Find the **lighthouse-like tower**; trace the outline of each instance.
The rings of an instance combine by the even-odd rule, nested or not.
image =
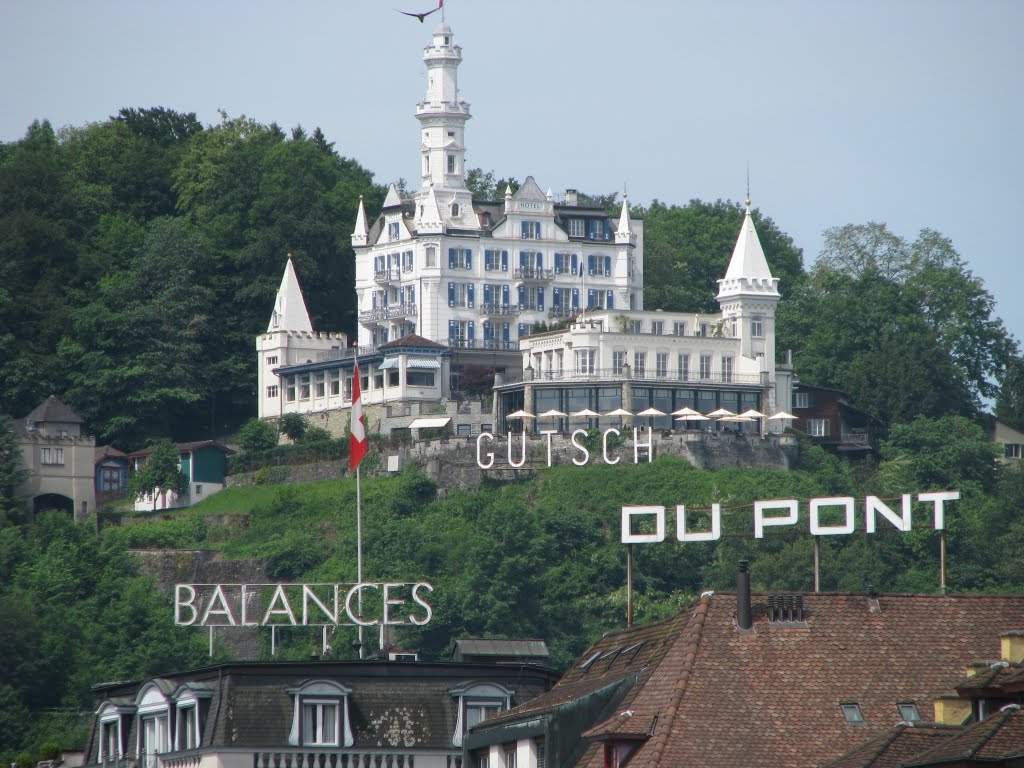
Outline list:
[[[425,97],[416,107],[416,117],[420,123],[421,187],[417,197],[417,224],[426,224],[428,229],[440,219],[442,223],[462,229],[479,230],[479,223],[473,211],[471,194],[465,183],[465,124],[471,118],[469,104],[459,99],[458,68],[462,60],[462,48],[455,44],[451,28],[443,21],[434,31],[431,42],[424,50],[423,58],[427,68],[427,85]]]

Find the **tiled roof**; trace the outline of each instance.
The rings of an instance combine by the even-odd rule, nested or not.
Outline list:
[[[84,423],[83,419],[76,414],[55,395],[51,395],[25,417],[25,423]]]
[[[709,594],[674,619],[609,634],[589,649],[551,692],[501,717],[507,722],[547,713],[579,696],[634,674],[636,682],[620,704],[586,732],[592,740],[633,738],[648,725],[653,731],[630,758],[630,768],[695,765],[705,768],[748,766],[804,768],[831,760],[901,721],[897,703],[915,703],[921,712],[931,712],[933,696],[950,690],[958,673],[971,659],[999,657],[999,634],[1024,627],[1024,596],[881,595],[871,601],[863,594],[810,594],[803,597],[805,626],[769,623],[765,595],[753,597],[754,632],[741,633],[734,628],[735,594]],[[611,659],[603,666],[601,656],[584,668],[595,653],[627,648],[641,639],[645,643],[634,663]],[[856,726],[845,721],[840,703],[858,703],[865,722]],[[603,752],[593,744],[576,766],[603,767]]]
[[[235,450],[216,440],[204,440],[173,444],[179,453],[191,453],[205,447],[216,447],[227,455],[235,454]],[[138,458],[147,456],[152,452],[149,448],[143,449],[126,455],[130,458]]]
[[[975,697],[990,694],[994,691],[1017,692],[1024,689],[1024,664],[1007,664],[1003,662],[998,662],[983,668],[975,674],[962,680],[955,685],[956,689],[962,696]]]
[[[930,766],[953,762],[963,765],[978,763],[998,763],[1010,759],[1024,756],[1024,711],[1017,705],[1010,706],[982,721],[967,727],[958,735],[932,748],[904,763],[905,768]]]
[[[94,450],[94,462],[98,462],[106,458],[127,458],[127,454],[111,446],[107,445],[108,446],[97,446]]]
[[[455,639],[455,649],[463,655],[484,656],[524,656],[537,657],[546,659],[549,655],[546,643],[542,640],[522,640],[475,638],[466,637]]]
[[[446,346],[415,334],[407,334],[407,335],[383,344],[379,345],[379,350],[407,347],[430,348],[446,350]]]
[[[902,723],[889,730],[873,737],[837,758],[819,766],[819,768],[899,768],[907,761],[925,751],[956,736],[960,731],[960,727],[940,725],[931,723]]]

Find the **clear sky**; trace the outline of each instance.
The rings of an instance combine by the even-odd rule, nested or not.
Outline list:
[[[1024,175],[1024,3],[1019,0],[728,0],[446,0],[446,17],[464,53],[459,90],[474,114],[466,130],[467,164],[523,180],[529,174],[557,193],[571,187],[599,194],[627,188],[632,201],[684,203],[691,199],[743,199],[749,162],[753,202],[802,248],[809,266],[828,227],[877,220],[911,240],[926,226],[945,233],[997,299],[996,311],[1019,341],[1024,339],[1024,265],[1020,183]],[[257,0],[2,0],[0,9],[0,141],[19,139],[32,119],[47,118],[57,127],[103,120],[125,106],[162,106],[196,114],[205,124],[219,121],[217,109],[284,126],[320,127],[341,154],[355,158],[384,182],[417,175],[419,136],[412,110],[426,89],[421,55],[440,14],[423,24],[394,10],[426,11],[435,0],[294,0],[288,2]]]

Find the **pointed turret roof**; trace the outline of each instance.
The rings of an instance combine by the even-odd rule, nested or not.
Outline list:
[[[618,223],[615,235],[615,241],[619,244],[635,244],[636,238],[631,229],[628,201],[628,197],[624,194]]]
[[[443,231],[443,224],[434,188],[430,187],[420,206],[420,209],[416,225],[418,233],[425,234],[437,233]]]
[[[387,194],[382,208],[386,210],[386,209],[403,205],[402,204],[402,200],[395,184],[393,183],[389,185]]]
[[[51,423],[84,423],[83,419],[76,414],[55,395],[51,395],[25,417],[25,422],[30,424]]]
[[[724,279],[719,280],[719,298],[730,295],[754,293],[769,296],[778,296],[778,280],[772,276],[751,215],[751,202],[747,200],[743,223]]]
[[[356,221],[352,235],[352,242],[353,246],[366,245],[368,237],[368,228],[363,196],[360,195]]]
[[[751,205],[748,199],[742,226],[725,276],[726,280],[742,278],[762,278],[773,279],[754,225],[751,214]]]
[[[290,254],[276,298],[274,310],[268,326],[267,332],[282,331],[313,332],[312,326]]]

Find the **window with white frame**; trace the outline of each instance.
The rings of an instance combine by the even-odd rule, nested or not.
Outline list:
[[[576,373],[580,375],[593,375],[596,370],[596,350],[590,349],[578,350],[575,351],[576,365]]]
[[[279,393],[279,388],[277,384],[273,385],[268,385],[266,388],[266,395],[268,399],[277,398]]]
[[[325,680],[312,680],[287,691],[293,698],[293,717],[288,739],[289,744],[300,746],[336,746],[350,747],[353,743],[353,735],[349,721],[348,704],[350,689],[340,684]]]
[[[637,334],[642,333],[643,324],[642,320],[636,319],[630,319],[628,325],[628,332],[633,334]]]
[[[655,335],[663,335],[664,331],[664,321],[657,320],[659,321],[652,321],[651,326],[651,333]]]
[[[626,351],[613,351],[612,361],[613,375],[622,375],[624,372],[624,368],[626,361]]]
[[[678,375],[679,379],[685,381],[689,379],[690,375],[690,355],[687,353],[680,353],[678,356],[677,365]]]
[[[468,248],[449,248],[449,268],[454,269],[472,269],[472,251]]]
[[[277,365],[278,361],[278,356],[274,355],[275,356],[269,356],[265,359],[268,366],[272,366]]]
[[[635,378],[644,378],[646,373],[646,352],[634,352],[633,369],[633,374]]]
[[[712,378],[712,356],[708,354],[700,354],[699,372],[700,378],[706,380]]]
[[[296,381],[295,376],[288,376],[286,379],[286,402],[294,402],[296,399]]]
[[[733,377],[733,358],[728,356],[723,356],[721,359],[721,373],[723,382],[731,382]]]
[[[447,173],[452,174],[456,173],[456,156],[453,154],[447,154]]]
[[[493,717],[510,708],[512,692],[500,685],[493,683],[477,683],[450,690],[449,694],[458,699],[458,710],[456,726],[452,742],[454,746],[462,746],[463,737],[470,728]]]
[[[586,233],[586,224],[584,219],[576,218],[568,219],[568,235],[571,237],[585,237]]]
[[[511,743],[503,745],[504,764],[504,768],[517,768],[517,758],[516,743]]]
[[[1004,458],[1011,459],[1021,459],[1022,455],[1022,444],[1016,443],[1007,443],[1005,445]]]
[[[521,235],[523,239],[541,239],[541,222],[537,221],[523,221],[521,224]]]
[[[763,316],[759,315],[754,315],[751,319],[751,336],[754,338],[764,338],[763,320]]]
[[[175,705],[175,718],[174,751],[181,751],[197,749],[201,744],[201,728],[202,716],[212,692],[208,690],[198,691],[192,688],[185,686],[174,695]]]
[[[117,705],[107,700],[98,710],[97,714],[99,725],[99,738],[97,748],[97,763],[104,765],[114,765],[122,761],[126,754],[125,747],[125,738],[129,730],[130,718],[135,711],[135,706]]]
[[[673,335],[678,336],[684,336],[686,331],[686,323],[683,321],[675,321],[673,324]]]
[[[811,407],[812,403],[811,394],[807,392],[798,392],[794,394],[794,409],[806,409]]]
[[[437,268],[437,248],[434,246],[427,246],[425,250],[425,265],[429,268]]]
[[[393,222],[388,222],[388,241],[397,241],[400,237],[400,223],[397,221]]]
[[[156,683],[149,683],[140,690],[136,700],[138,723],[136,752],[141,768],[156,768],[158,762],[157,755],[170,751],[170,705],[168,699]]]
[[[656,354],[656,378],[666,378],[668,374],[668,353],[660,352]]]
[[[828,419],[806,419],[806,431],[808,435],[816,437],[826,437],[830,435],[830,423]]]
[[[340,394],[340,371],[336,370],[330,372],[329,391],[331,396],[336,396]]]
[[[299,396],[300,400],[310,400],[310,374],[303,374],[299,376]]]
[[[320,372],[315,374],[314,379],[314,389],[315,397],[322,398],[326,396],[325,373]]]

